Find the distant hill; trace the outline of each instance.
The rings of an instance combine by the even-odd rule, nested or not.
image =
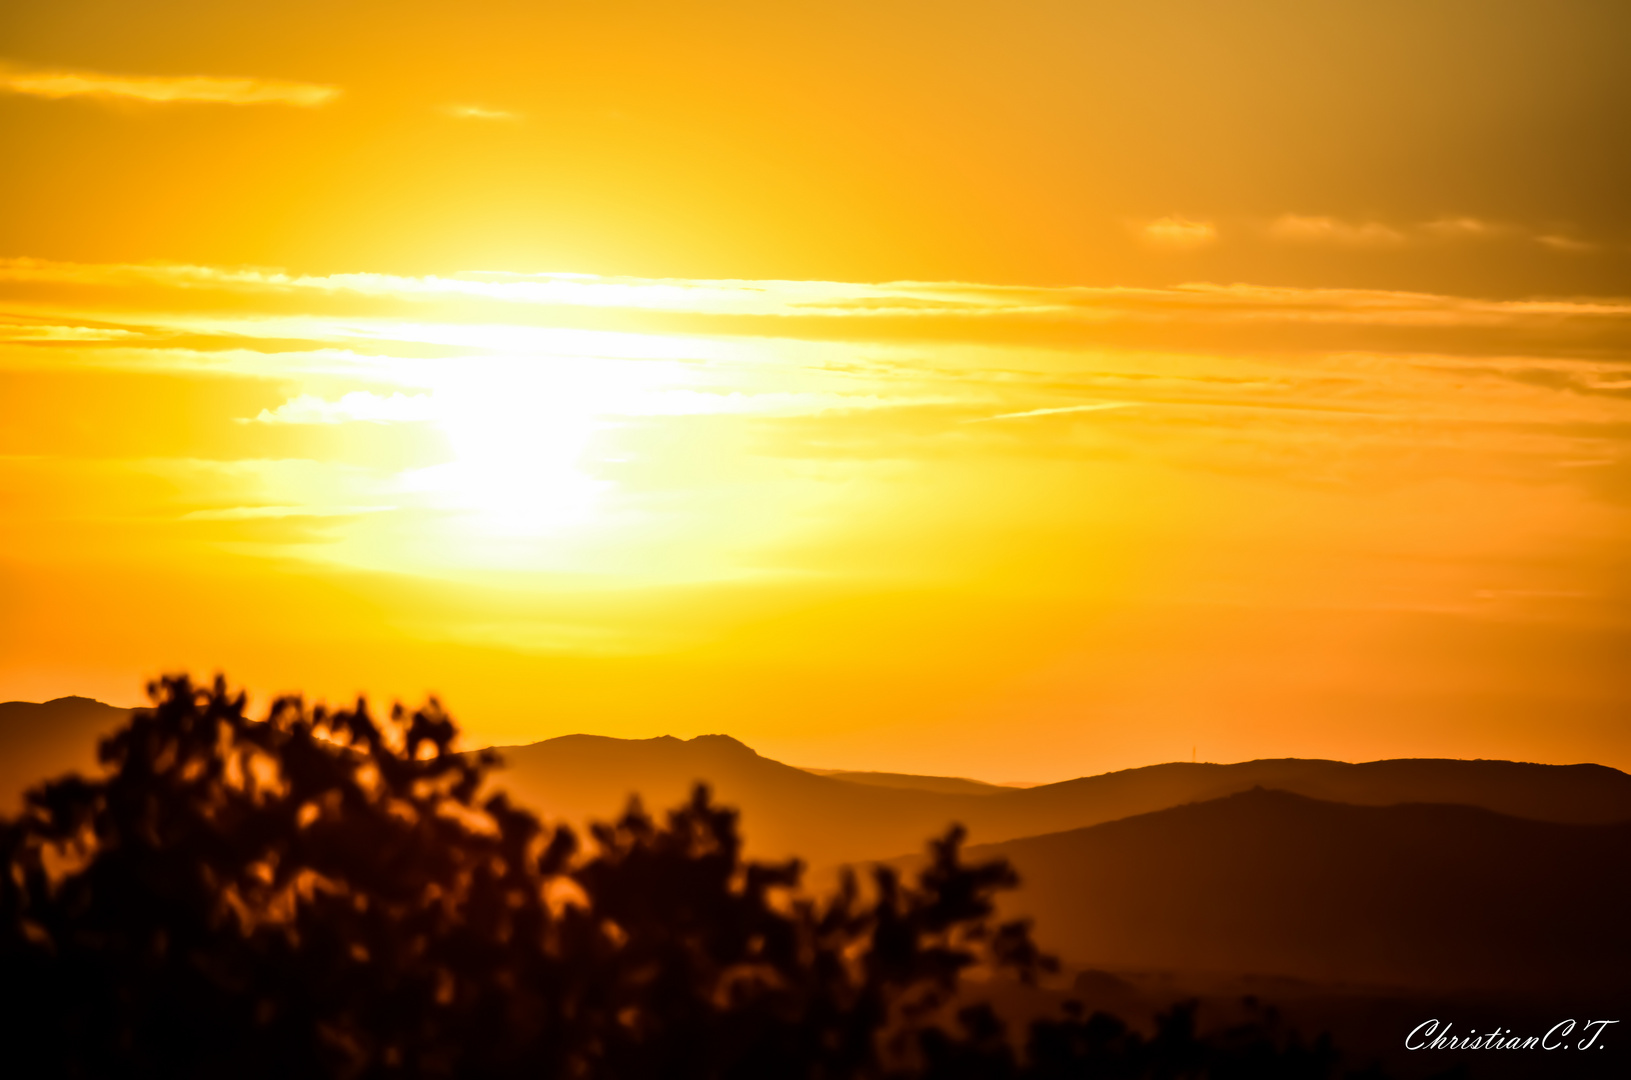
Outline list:
[[[710,783],[718,801],[740,808],[749,851],[760,859],[798,856],[816,865],[882,858],[919,849],[927,838],[966,814],[969,806],[997,796],[955,794],[864,784],[818,775],[768,759],[728,736],[710,735],[682,741],[671,736],[639,741],[576,734],[525,746],[500,748],[506,764],[497,781],[521,801],[550,817],[580,823],[589,819],[609,820],[621,813],[631,795],[639,794],[647,808],[657,813],[684,800],[697,780]]]
[[[1103,774],[1004,794],[989,805],[988,815],[979,821],[984,830],[1012,837],[1083,826],[1266,786],[1329,801],[1373,805],[1418,802],[1458,803],[1537,820],[1584,824],[1631,820],[1631,775],[1599,765],[1549,765],[1500,761],[1441,759],[1396,759],[1356,764],[1318,759],[1266,759],[1233,764],[1169,763]]]
[[[1128,770],[1027,789],[1002,788],[964,780],[883,774],[816,774],[766,759],[727,735],[633,740],[577,735],[502,750],[506,763],[499,782],[546,815],[574,821],[615,816],[636,791],[654,811],[681,801],[697,779],[710,782],[719,801],[741,808],[749,849],[760,858],[800,855],[817,866],[889,858],[921,850],[926,839],[956,821],[968,826],[972,842],[995,842],[1083,827],[1264,786],[1332,801],[1376,805],[1410,802],[1460,803],[1536,820],[1583,824],[1631,820],[1631,776],[1599,765],[1558,766],[1494,761],[1401,760],[1354,764],[1321,760],[1279,759],[1226,765],[1173,763]]]
[[[1577,825],[1525,820],[1470,806],[1408,804],[1384,807],[1344,805],[1277,791],[1255,790],[1081,829],[971,848],[970,858],[1008,857],[1024,882],[1007,907],[1035,918],[1038,941],[1074,962],[1107,969],[1248,972],[1316,981],[1452,990],[1483,989],[1593,993],[1625,990],[1631,947],[1631,824]]]
[[[20,809],[21,793],[39,781],[73,771],[90,772],[96,768],[96,746],[101,737],[123,725],[130,712],[83,697],[64,697],[44,703],[12,702],[0,703],[0,815],[10,815]]]

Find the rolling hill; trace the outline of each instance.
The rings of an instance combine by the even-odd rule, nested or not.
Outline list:
[[[36,782],[72,771],[89,772],[96,767],[96,746],[101,737],[123,725],[130,712],[83,697],[65,697],[42,703],[16,702],[0,703],[0,816],[19,810],[21,793]]]
[[[615,816],[636,792],[655,811],[682,801],[696,780],[712,784],[717,800],[741,809],[750,852],[765,859],[800,855],[816,867],[889,858],[921,850],[926,839],[958,821],[968,827],[972,843],[990,843],[1067,830],[1220,797],[1263,786],[1333,802],[1380,806],[1408,802],[1464,804],[1537,821],[1594,825],[1631,819],[1631,776],[1604,766],[1406,759],[1355,764],[1321,760],[1283,759],[1227,764],[1168,763],[1026,789],[1004,788],[951,778],[821,775],[772,761],[725,735],[628,741],[578,734],[520,747],[500,748],[506,764],[498,780],[523,802],[552,817],[574,821]]]
[[[1022,876],[1022,888],[1006,900],[1008,910],[1035,918],[1038,941],[1073,962],[1104,969],[1250,973],[1315,981],[1451,991],[1503,990],[1625,993],[1631,954],[1631,823],[1584,825],[1526,820],[1464,805],[1359,806],[1322,801],[1280,791],[1256,789],[1206,802],[1181,806],[1081,829],[970,848],[969,858],[1007,857]]]

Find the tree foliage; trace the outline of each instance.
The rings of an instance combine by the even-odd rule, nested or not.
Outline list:
[[[285,697],[257,722],[220,678],[205,689],[180,676],[152,686],[153,704],[100,746],[101,777],[68,777],[31,790],[23,815],[0,826],[0,1034],[41,1076],[110,1077],[810,1078],[958,1077],[1329,1076],[1334,1058],[1327,1046],[1284,1045],[1257,1028],[1221,1042],[1196,1037],[1190,1012],[1175,1010],[1149,1040],[1107,1016],[1072,1013],[1035,1024],[1021,1053],[989,1007],[957,1005],[960,978],[973,966],[1030,981],[1051,968],[1022,923],[995,924],[993,896],[1017,882],[1006,863],[964,864],[959,829],[932,843],[926,867],[910,882],[881,867],[864,893],[852,875],[829,897],[799,891],[800,865],[745,861],[734,811],[711,804],[705,787],[659,824],[634,804],[618,822],[593,826],[590,846],[486,789],[495,756],[454,752],[455,725],[438,704],[376,720],[363,703],[337,712]]]

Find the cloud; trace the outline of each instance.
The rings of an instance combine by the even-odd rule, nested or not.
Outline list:
[[[136,319],[127,287],[142,288],[153,331],[130,345],[0,345],[0,373],[17,372],[0,393],[0,458],[49,452],[134,461],[144,477],[159,459],[304,462],[308,471],[260,482],[264,465],[184,501],[156,502],[165,520],[194,509],[197,542],[280,545],[299,558],[379,560],[405,572],[447,559],[490,560],[487,541],[460,547],[463,530],[497,530],[507,537],[563,530],[553,544],[576,544],[602,525],[571,523],[594,501],[606,530],[646,514],[676,535],[693,521],[747,520],[769,532],[843,501],[851,476],[885,505],[925,475],[966,476],[986,501],[1030,492],[1046,513],[1095,514],[1138,503],[1141,479],[1276,478],[1286,491],[1387,492],[1412,484],[1492,483],[1490,504],[1521,506],[1601,488],[1623,506],[1627,486],[1598,468],[1559,469],[1558,462],[1623,460],[1631,416],[1624,342],[1631,339],[1631,301],[1497,300],[1381,290],[1199,285],[1164,288],[1067,288],[936,282],[729,281],[525,274],[304,276],[240,268],[106,266],[0,259],[0,309],[70,330],[111,314]],[[47,309],[50,280],[104,287],[60,294],[78,313]],[[42,419],[63,414],[101,441],[88,448]],[[651,561],[629,547],[582,557],[634,567]],[[1081,497],[1088,477],[1125,477],[1128,485]],[[710,535],[686,546],[704,568],[720,544]],[[217,334],[229,347],[205,353],[187,331]],[[413,514],[450,531],[429,535],[402,525]],[[423,340],[464,343],[472,352],[401,346]],[[1078,328],[1072,339],[1033,336],[1036,326]],[[1477,520],[1477,531],[1504,536],[1505,521]],[[229,397],[175,388],[232,386]],[[517,560],[546,549],[516,539]],[[359,510],[399,506],[402,518]]]
[[[286,402],[275,410],[263,410],[256,417],[242,422],[277,424],[336,424],[357,421],[381,423],[419,422],[435,419],[433,404],[429,396],[422,394],[410,396],[397,392],[385,397],[362,391],[346,393],[338,402],[311,395],[302,395]]]
[[[1381,349],[1591,353],[1624,349],[1631,336],[1631,300],[1496,300],[1377,289],[1325,289],[1195,283],[1166,288],[1014,286],[956,282],[856,282],[645,278],[546,273],[465,273],[416,277],[373,273],[301,275],[269,269],[173,265],[89,264],[0,257],[0,299],[36,324],[71,328],[49,332],[64,345],[96,336],[84,309],[86,289],[118,292],[121,327],[180,349],[202,349],[225,357],[246,335],[288,350],[300,341],[322,345],[321,365],[339,371],[366,365],[369,355],[438,356],[536,351],[557,355],[625,355],[657,360],[692,360],[705,354],[695,334],[737,342],[721,355],[746,348],[744,338],[805,339],[823,364],[832,361],[815,342],[847,341],[1086,344],[1150,347]],[[263,358],[232,361],[270,370]],[[236,315],[222,314],[228,296]],[[104,345],[101,363],[115,351]]]
[[[0,317],[0,343],[47,343],[71,343],[136,340],[143,336],[140,332],[102,326],[59,325],[48,323],[15,321]]]
[[[276,104],[310,108],[326,105],[340,94],[340,88],[326,85],[246,77],[120,75],[85,71],[23,70],[0,66],[0,91],[52,99],[75,97],[111,98],[159,103],[204,103],[237,105]]]
[[[1113,410],[1136,407],[1144,402],[1111,401],[1058,407],[1041,408],[977,418],[965,422],[976,423],[1020,419],[1045,416]]]
[[[1598,245],[1560,234],[1538,232],[1518,225],[1490,221],[1468,215],[1447,216],[1411,225],[1393,226],[1374,221],[1356,222],[1330,216],[1310,216],[1286,214],[1273,221],[1266,230],[1271,238],[1286,242],[1368,248],[1404,247],[1437,242],[1484,242],[1501,240],[1539,243],[1555,250],[1575,253],[1594,250]]]
[[[1535,238],[1537,242],[1554,250],[1575,253],[1580,253],[1596,249],[1597,245],[1584,241],[1556,234],[1539,235]]]
[[[348,506],[330,507],[303,505],[273,505],[269,506],[241,506],[191,511],[182,515],[180,521],[245,521],[302,517],[345,517],[396,510],[396,506]]]
[[[1322,243],[1358,247],[1390,247],[1407,243],[1407,237],[1399,231],[1376,222],[1353,223],[1332,217],[1286,214],[1275,220],[1269,227],[1270,235],[1277,239],[1299,243]]]
[[[1440,218],[1424,224],[1422,228],[1429,233],[1444,239],[1483,239],[1499,235],[1509,231],[1506,227],[1469,216]]]
[[[516,112],[466,104],[450,104],[442,107],[441,111],[445,114],[456,118],[492,121],[516,121],[522,119],[522,115]]]
[[[1145,241],[1155,246],[1183,250],[1195,249],[1215,242],[1219,234],[1212,223],[1191,220],[1178,216],[1168,216],[1145,223],[1140,230]]]

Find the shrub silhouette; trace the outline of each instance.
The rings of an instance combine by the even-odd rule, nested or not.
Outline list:
[[[1261,1025],[1205,1041],[1194,1034],[1192,1009],[1175,1009],[1146,1040],[1109,1016],[1072,1013],[1035,1024],[1021,1054],[988,1006],[956,1007],[960,975],[975,965],[1030,981],[1051,968],[1022,923],[992,924],[993,895],[1017,883],[1006,863],[963,864],[957,828],[932,844],[930,862],[912,883],[878,868],[866,897],[850,875],[835,894],[816,900],[798,892],[800,865],[744,861],[734,811],[713,805],[703,787],[659,824],[634,805],[617,823],[593,826],[593,848],[482,788],[496,757],[454,753],[455,725],[437,703],[377,722],[363,704],[334,712],[285,697],[258,723],[220,677],[206,689],[179,675],[149,687],[154,703],[101,745],[101,778],[68,777],[33,789],[21,817],[0,824],[0,1033],[12,1058],[40,1077],[272,1077],[795,1078],[1330,1077],[1336,1057],[1327,1044],[1286,1043]]]

